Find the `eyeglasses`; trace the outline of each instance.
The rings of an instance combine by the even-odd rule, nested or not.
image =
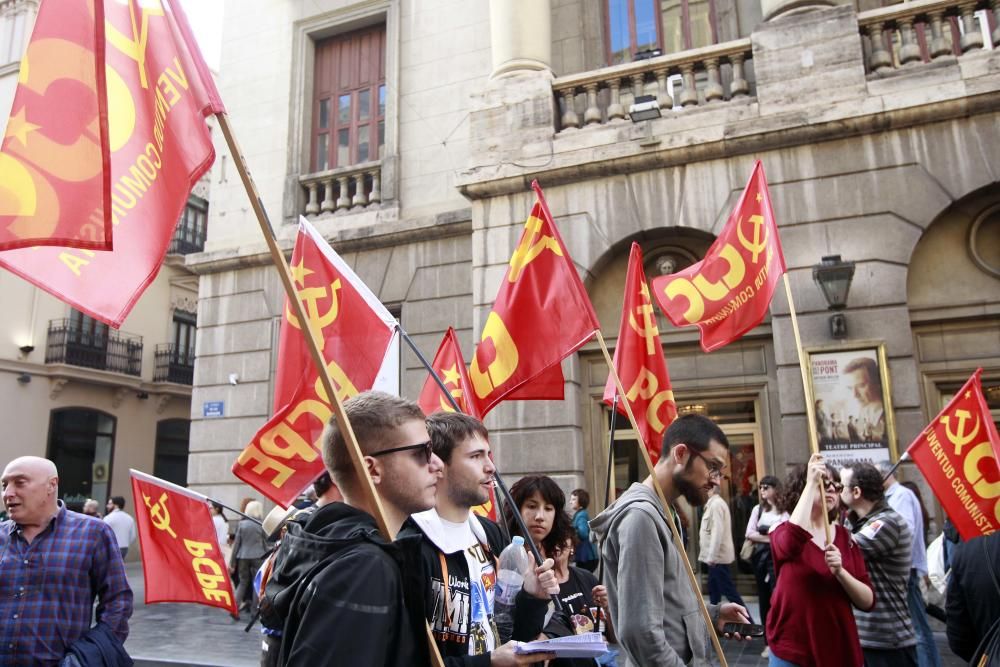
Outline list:
[[[830,480],[826,480],[824,483],[824,489],[829,491],[830,490],[834,491],[838,493],[844,489],[844,485],[838,482],[834,482]]]
[[[723,471],[726,465],[708,458],[701,453],[691,448],[692,453],[704,461],[708,469],[710,478],[715,479],[721,479],[723,475]]]
[[[425,463],[430,464],[433,453],[432,444],[430,440],[422,443],[392,448],[374,453],[370,456],[377,457],[399,452],[408,451],[422,450],[425,458]]]
[[[768,484],[764,483],[766,484],[760,484],[759,486],[759,490],[763,491],[768,489],[773,488],[772,485]]]

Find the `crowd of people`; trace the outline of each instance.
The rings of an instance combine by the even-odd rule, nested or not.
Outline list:
[[[668,426],[654,471],[591,519],[589,492],[577,488],[569,496],[547,475],[527,475],[513,484],[499,524],[472,512],[488,500],[495,471],[486,427],[473,417],[457,413],[424,414],[414,402],[379,392],[365,392],[343,403],[380,502],[378,509],[364,489],[339,429],[331,421],[321,439],[325,469],[304,507],[281,515],[280,528],[265,520],[260,502],[248,500],[234,532],[219,505],[211,513],[236,581],[239,610],[259,618],[264,637],[261,665],[430,665],[430,639],[447,665],[655,666],[711,663],[713,648],[705,611],[718,636],[740,641],[759,634],[731,576],[736,554],[729,510],[719,491],[728,466],[729,442],[720,427],[704,416],[684,415]],[[739,557],[748,560],[756,583],[768,663],[780,666],[940,665],[919,587],[927,572],[925,517],[916,498],[887,471],[862,462],[835,470],[817,454],[781,482],[771,475],[760,479]],[[10,518],[0,526],[0,617],[13,620],[0,625],[0,664],[57,665],[69,653],[121,647],[127,635],[133,600],[122,566],[128,544],[122,546],[115,523],[68,511],[58,496],[58,472],[49,460],[25,456],[8,464],[2,478],[4,504]],[[953,650],[968,661],[977,657],[982,643],[1000,631],[999,537],[994,535],[955,546],[947,599],[948,638]],[[684,523],[675,506],[682,497],[690,507],[702,507],[700,559],[708,571],[708,605],[690,584],[683,541]],[[609,649],[597,658],[560,658],[552,653],[520,654],[518,642],[600,632]],[[512,540],[542,557],[523,571],[523,588],[501,609],[496,598],[501,556]],[[108,506],[111,518],[125,506],[117,497]]]

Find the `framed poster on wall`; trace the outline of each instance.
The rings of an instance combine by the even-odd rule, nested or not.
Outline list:
[[[844,465],[858,461],[877,463],[883,460],[896,461],[898,455],[895,426],[891,401],[891,389],[884,343],[863,343],[848,347],[843,346],[807,349],[810,385],[807,391],[807,400],[814,401],[818,450],[835,465]]]

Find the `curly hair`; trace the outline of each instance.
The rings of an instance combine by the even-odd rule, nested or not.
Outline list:
[[[547,476],[541,475],[531,475],[520,479],[510,489],[511,496],[519,511],[529,498],[537,492],[544,502],[553,506],[555,510],[552,527],[548,535],[542,540],[541,545],[546,555],[554,553],[557,547],[564,544],[566,540],[571,538],[573,532],[571,520],[565,510],[566,497],[564,493],[554,480]],[[514,519],[512,509],[508,504],[504,504],[504,519],[512,535],[521,535],[528,539],[532,539],[522,534],[519,527]]]
[[[783,512],[791,513],[798,502],[806,484],[807,476],[807,466],[802,463],[793,468],[783,484],[784,489],[778,497],[778,507]],[[839,472],[828,462],[826,467],[829,478],[835,481],[839,481]],[[835,506],[828,514],[829,518],[834,521],[840,508]]]

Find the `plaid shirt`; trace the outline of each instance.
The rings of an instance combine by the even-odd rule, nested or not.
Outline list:
[[[98,624],[104,622],[123,643],[128,634],[128,620],[132,613],[132,596],[114,533],[103,521],[67,510],[60,500],[58,513],[46,528],[29,545],[13,520],[0,522],[0,665],[57,665],[72,644],[90,630],[95,596],[99,599],[96,614]]]

